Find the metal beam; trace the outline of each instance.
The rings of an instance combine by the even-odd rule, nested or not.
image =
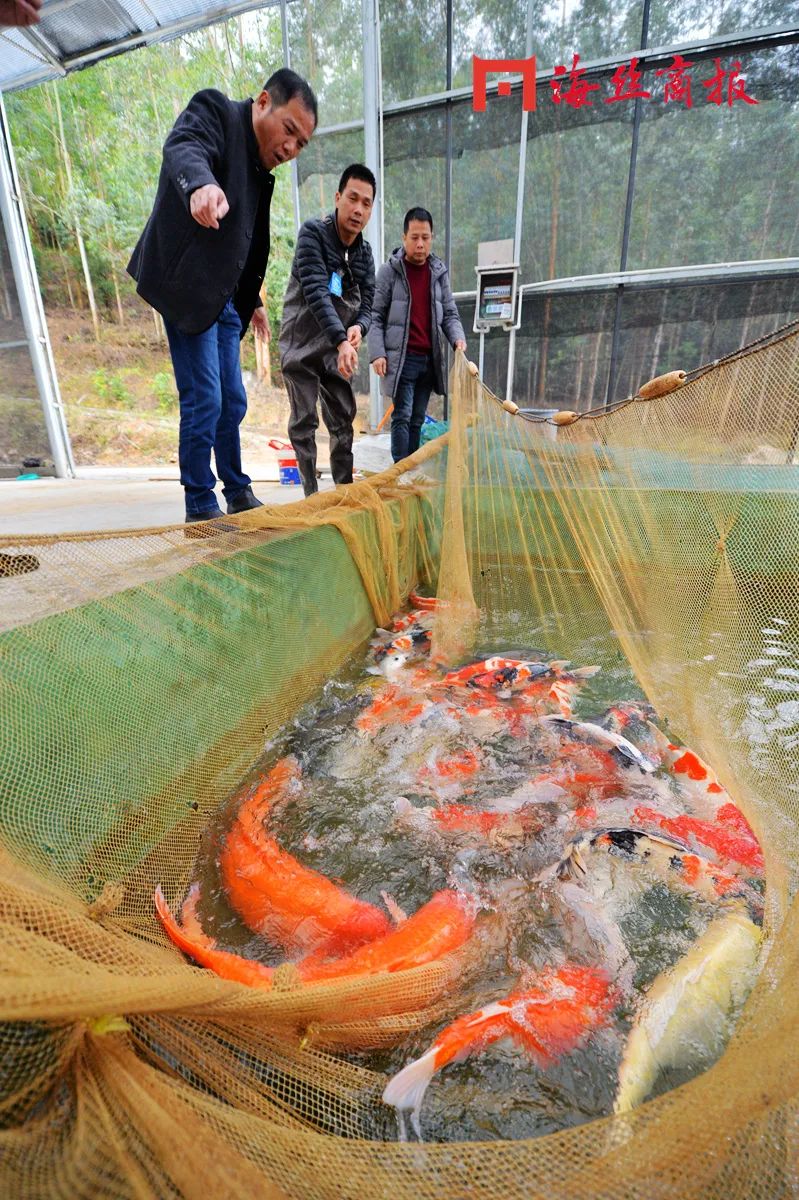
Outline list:
[[[22,206],[20,189],[3,101],[0,94],[0,220],[5,231],[19,303],[36,382],[42,404],[49,441],[57,475],[67,477],[74,475],[74,465],[57,380],[26,221]]]
[[[298,233],[301,223],[301,214],[299,188],[298,164],[296,158],[291,161],[292,196],[295,226],[295,233]],[[288,31],[287,8],[286,0],[280,0],[281,24],[284,64],[286,68],[291,68],[291,55]]]
[[[627,267],[634,195],[640,125],[642,113],[642,100],[638,96],[634,102],[634,111],[630,151],[630,158],[620,254],[620,272],[624,273]],[[605,405],[608,406],[614,393],[618,358],[621,341],[621,332],[624,285],[618,285],[611,339],[611,344],[605,394]],[[650,0],[644,0],[640,44],[643,49],[647,46],[650,10]]]
[[[356,120],[348,121],[321,127],[317,129],[315,136],[318,136],[364,129],[365,122],[362,118]]]
[[[623,284],[626,289],[657,287],[667,283],[676,286],[689,286],[704,282],[714,283],[727,280],[770,279],[799,275],[799,257],[701,264],[685,267],[665,268],[568,277],[521,285],[519,291],[527,295],[572,292],[576,293],[592,290],[610,290]],[[476,300],[475,289],[455,292],[454,299],[466,302]]]
[[[580,292],[590,290],[608,290],[623,284],[624,289],[661,286],[665,283],[682,286],[705,282],[787,276],[799,273],[799,258],[785,258],[695,265],[689,267],[667,268],[570,277],[522,285],[520,290],[527,294],[545,294],[559,292]]]
[[[57,49],[52,47],[46,40],[45,36],[35,28],[25,27],[19,31],[30,44],[37,55],[49,64],[56,76],[65,76],[67,72],[61,63],[57,53]]]
[[[363,74],[363,88],[365,163],[374,174],[378,182],[373,211],[364,235],[372,248],[376,268],[382,261],[381,231],[382,225],[381,209],[383,180],[379,178],[380,172],[379,107],[378,103],[377,18],[375,0],[362,0]],[[383,414],[383,402],[377,377],[370,370],[370,429],[375,430]]]
[[[529,119],[529,111],[523,108],[521,120],[514,236],[514,261],[520,264],[521,260],[527,143]],[[514,324],[509,333],[508,361],[506,383],[506,400],[512,400],[515,368],[516,315],[514,314]],[[527,0],[526,13],[526,30],[525,57],[529,58],[532,54],[533,38],[533,0]],[[522,299],[520,294],[517,299],[517,304],[521,307]]]

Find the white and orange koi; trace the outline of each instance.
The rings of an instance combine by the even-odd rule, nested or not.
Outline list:
[[[491,842],[497,837],[521,837],[531,832],[539,832],[541,825],[533,804],[526,805],[511,797],[493,802],[488,807],[480,808],[458,802],[436,806],[415,806],[405,797],[398,797],[393,804],[398,821],[425,834],[433,833],[463,837],[477,836],[482,840]]]
[[[639,829],[626,827],[595,831],[577,839],[572,843],[567,854],[555,868],[554,872],[559,879],[588,874],[585,856],[589,850],[602,850],[641,864],[652,870],[667,886],[684,889],[712,903],[723,900],[744,899],[757,919],[762,918],[762,899],[757,892],[740,878],[723,870],[708,860],[692,852],[686,843],[664,834],[655,834]],[[543,872],[540,879],[552,873],[551,868]]]
[[[412,628],[432,630],[435,619],[435,614],[433,610],[413,610],[409,613],[396,615],[391,621],[391,631],[377,629],[376,634],[381,635],[387,634],[389,637]]]
[[[693,809],[695,814],[679,819],[681,828],[674,827],[673,832],[683,837],[693,839],[716,852],[719,858],[746,868],[753,875],[761,875],[766,868],[762,848],[748,821],[710,767],[693,751],[670,740],[651,720],[653,712],[650,706],[634,705],[618,705],[608,712],[619,728],[633,719],[644,725],[662,762]]]
[[[486,767],[486,759],[484,753],[467,748],[450,755],[442,755],[438,749],[418,771],[417,780],[419,787],[431,791],[440,797],[454,788],[461,789]]]
[[[582,738],[616,752],[624,759],[637,766],[645,773],[654,773],[658,766],[651,761],[631,742],[621,734],[591,722],[576,721],[559,715],[548,715],[540,718],[541,722],[559,731],[564,731],[574,738]]]
[[[617,1000],[615,991],[605,973],[588,967],[571,965],[545,969],[527,981],[520,990],[471,1014],[461,1016],[441,1032],[425,1054],[405,1067],[389,1081],[383,1093],[383,1102],[400,1110],[400,1114],[410,1110],[412,1125],[421,1141],[420,1112],[425,1093],[434,1074],[449,1064],[486,1049],[493,1043],[509,1037],[544,1071],[562,1056],[576,1049],[593,1033],[608,1022]]]
[[[440,682],[444,687],[467,686],[473,688],[483,688],[497,693],[510,695],[513,687],[543,676],[556,674],[566,665],[565,661],[552,663],[512,659],[495,656],[446,673]]]
[[[372,736],[389,725],[408,725],[433,712],[435,708],[435,702],[420,693],[418,689],[404,687],[395,681],[384,687],[369,706],[360,713],[355,722],[356,731],[362,735]]]
[[[410,661],[415,657],[421,657],[429,652],[432,636],[429,630],[412,626],[393,636],[386,642],[379,639],[372,643],[375,661],[379,662],[390,655],[405,655],[405,661]]]
[[[633,817],[638,823],[656,825],[663,831],[685,840],[689,844],[699,844],[714,851],[719,860],[736,868],[744,867],[751,876],[762,876],[765,866],[762,849],[744,816],[734,804],[730,803],[721,806],[717,812],[715,821],[708,821],[685,814],[670,818],[645,806],[639,806],[634,810]]]

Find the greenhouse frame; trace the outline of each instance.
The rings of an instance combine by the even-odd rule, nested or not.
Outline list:
[[[585,410],[628,395],[647,377],[712,361],[799,316],[799,222],[795,183],[799,175],[799,6],[755,0],[736,10],[722,4],[704,9],[657,0],[555,5],[547,0],[442,0],[379,7],[378,1],[281,0],[284,61],[308,78],[318,95],[321,122],[308,150],[293,165],[296,224],[326,209],[343,165],[360,158],[376,171],[381,186],[368,234],[378,263],[400,242],[402,215],[411,205],[424,204],[434,215],[437,250],[447,262],[473,352],[488,386],[523,407]],[[0,297],[0,376],[10,384],[0,404],[14,405],[58,475],[68,476],[74,468],[4,110],[1,103],[0,189],[2,293]],[[203,4],[174,0],[50,0],[37,28],[0,30],[0,93],[29,87],[128,50],[170,38],[261,6]],[[511,321],[484,334],[473,334],[479,244],[510,242],[518,269],[518,305]],[[475,110],[472,55],[491,61],[485,112]],[[530,105],[519,64],[535,58],[536,104]],[[383,411],[372,380],[372,426]],[[363,355],[358,385],[371,389]]]

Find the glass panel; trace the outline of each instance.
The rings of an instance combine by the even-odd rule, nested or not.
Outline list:
[[[445,253],[446,191],[446,122],[444,108],[438,108],[387,117],[384,122],[384,242],[386,255],[401,244],[404,215],[410,207],[418,205],[429,209],[434,221],[434,250],[443,258]]]
[[[37,458],[51,464],[52,459],[43,411],[34,375],[4,231],[0,227],[0,474],[17,474],[25,458]]]
[[[583,411],[605,401],[616,300],[616,291],[559,294],[547,297],[524,295],[522,326],[516,336],[515,366],[513,399],[520,407],[561,408]],[[506,395],[504,381],[499,395]]]
[[[698,60],[690,71],[692,108],[680,102],[662,100],[664,80],[646,72],[643,86],[654,93],[652,101],[643,101],[628,264],[628,269],[649,268],[799,255],[796,181],[799,176],[799,47],[794,45],[740,55],[747,93],[758,100],[757,106],[735,100],[732,105],[708,103],[702,83],[717,72],[712,59]],[[730,70],[734,55],[721,58],[722,68]]]
[[[0,56],[0,91],[4,92],[16,85],[17,80],[33,71],[40,78],[48,78],[56,74],[55,69],[50,67],[26,39],[23,29],[3,28],[2,33],[3,52]]]
[[[555,278],[601,273],[619,270],[630,155],[634,102],[603,103],[614,92],[606,78],[589,97],[592,107],[573,108],[564,103],[554,104],[550,87],[538,87],[537,111],[530,114],[525,178],[524,211],[521,263],[521,282],[528,283]]]
[[[483,367],[482,378],[486,385],[501,398],[505,398],[507,391],[507,382],[509,339],[509,333],[503,330],[492,329],[484,337]],[[479,334],[472,333],[467,328],[469,355],[475,362],[479,362]]]
[[[643,3],[639,0],[623,0],[619,3],[612,3],[608,0],[584,0],[583,4],[572,9],[568,18],[564,15],[570,6],[566,4],[547,4],[543,15],[546,33],[541,39],[540,61],[548,66],[562,64],[570,69],[573,54],[578,53],[582,62],[621,55],[641,45]]]
[[[624,53],[641,45],[643,5],[640,0],[612,4],[604,0],[588,0],[582,5],[556,3],[551,0],[532,0],[532,52],[536,55],[538,71],[549,70],[560,63],[570,67],[573,54],[578,54],[583,62]],[[526,0],[454,0],[453,41],[454,86],[470,86],[472,78],[472,54],[484,58],[521,58],[525,55]]]
[[[55,53],[60,59],[120,40],[136,32],[136,26],[121,5],[111,5],[102,0],[81,0],[80,7],[61,7],[52,15],[46,12],[42,14],[41,31],[46,45],[52,46]],[[198,10],[193,6],[188,15]]]
[[[453,87],[472,86],[472,56],[476,54],[482,58],[524,58],[527,0],[453,0]]]
[[[758,28],[779,27],[795,27],[799,21],[799,3],[795,0],[739,0],[735,3],[697,4],[695,0],[651,0],[647,45],[652,47],[669,45],[724,34],[741,33]]]
[[[363,50],[361,0],[293,0],[287,6],[288,33],[292,68],[308,80],[317,95],[320,127],[362,119],[363,113]]]
[[[615,400],[632,394],[642,383],[655,376],[676,369],[690,370],[724,356],[799,317],[799,279],[799,275],[787,279],[709,283],[677,287],[628,290],[624,294],[616,378],[611,394]]]
[[[452,106],[452,253],[451,276],[454,291],[475,289],[478,242],[514,238],[521,117],[521,95],[490,99],[485,113],[474,113],[470,102]]]
[[[346,166],[354,162],[364,162],[364,138],[362,129],[314,136],[307,147],[297,159],[300,190],[300,211],[302,220],[323,216],[334,209],[334,199],[342,173]]]
[[[380,42],[382,61],[382,87],[384,104],[442,92],[446,87],[446,0],[393,0],[381,7]]]

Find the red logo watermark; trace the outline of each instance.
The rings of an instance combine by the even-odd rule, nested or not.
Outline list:
[[[522,109],[529,112],[536,111],[536,56],[525,59],[483,59],[473,55],[473,109],[477,112],[487,111],[488,74],[522,75]],[[587,79],[587,69],[579,67],[579,55],[574,53],[571,68],[559,63],[553,70],[554,78],[550,80],[551,100],[553,104],[564,104],[576,109],[593,106],[593,94],[601,89],[600,83]],[[712,77],[698,81],[706,91],[705,102],[731,107],[737,100],[753,106],[758,100],[746,93],[739,60],[733,60],[728,68],[723,67],[719,57],[713,59],[716,70]],[[655,77],[664,80],[661,97],[664,103],[681,103],[687,108],[693,107],[692,78],[688,71],[695,65],[676,53],[669,67],[655,70]],[[652,99],[653,93],[642,88],[643,73],[638,67],[639,59],[633,56],[629,62],[618,67],[610,78],[612,94],[603,98],[603,103],[610,104],[636,99]],[[496,81],[497,94],[502,97],[511,95],[511,80],[506,78]]]
[[[525,59],[482,59],[473,55],[473,110],[479,112],[486,112],[487,98],[487,74],[492,73],[522,74],[522,99],[524,111],[536,111],[536,56]],[[497,91],[500,96],[508,96],[512,93],[510,80],[500,80],[497,84]]]

